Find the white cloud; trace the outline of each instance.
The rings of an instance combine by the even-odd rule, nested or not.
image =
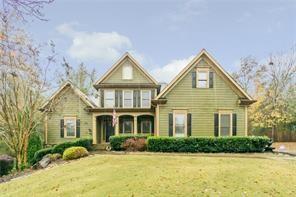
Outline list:
[[[168,83],[184,68],[194,57],[195,56],[190,56],[190,57],[183,59],[177,59],[173,60],[165,66],[157,68],[152,70],[151,73],[159,82],[164,82]]]
[[[78,31],[73,27],[78,24],[72,23],[68,24],[62,24],[56,28],[59,33],[68,37],[72,39],[72,43],[68,50],[70,56],[81,61],[93,60],[101,62],[113,62],[127,51],[134,51],[132,48],[132,43],[129,38],[116,32],[92,32]]]

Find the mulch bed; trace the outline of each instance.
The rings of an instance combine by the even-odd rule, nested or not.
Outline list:
[[[40,170],[48,169],[53,167],[59,165],[66,163],[70,162],[69,161],[65,161],[61,159],[55,161],[50,163],[47,167],[43,169],[41,168],[37,169],[33,169],[32,167],[19,172],[14,172],[10,174],[0,177],[0,184],[3,183],[7,182],[11,180],[26,176],[28,176]]]
[[[34,173],[32,172],[36,170],[28,169],[26,169],[20,172],[14,172],[10,174],[0,177],[0,184],[6,182],[7,182],[13,179],[24,176],[28,175],[32,173]]]

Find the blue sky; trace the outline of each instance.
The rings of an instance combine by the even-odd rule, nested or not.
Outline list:
[[[43,42],[50,40],[55,42],[58,54],[57,65],[61,62],[64,55],[73,66],[83,61],[90,68],[96,68],[99,78],[124,52],[129,51],[159,81],[168,81],[182,69],[190,59],[203,48],[207,49],[228,72],[236,70],[240,58],[250,55],[254,56],[259,60],[265,59],[271,52],[285,52],[296,44],[296,1],[282,0],[250,0],[246,1],[228,0],[207,1],[203,0],[173,1],[159,1],[113,0],[109,1],[93,0],[57,0],[52,4],[45,7],[44,12],[48,22],[35,21],[29,24],[29,29],[35,40]]]

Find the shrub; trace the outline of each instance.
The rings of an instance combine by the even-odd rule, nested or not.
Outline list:
[[[244,137],[235,136],[231,137],[193,137],[185,138],[187,137],[182,138],[170,137],[149,137],[147,141],[147,147],[148,151],[155,152],[204,152],[208,153],[227,152],[237,153],[250,152],[263,152],[270,144],[270,139],[267,137],[256,136]]]
[[[55,154],[50,154],[48,155],[51,161],[55,161],[63,157],[62,156],[62,155],[58,153],[53,153]]]
[[[0,158],[0,176],[6,175],[13,169],[14,165],[14,161],[13,157],[11,157],[7,155],[1,155]]]
[[[123,146],[123,145],[126,140],[131,138],[138,139],[138,138],[147,139],[147,137],[150,135],[119,135],[117,136],[111,136],[110,139],[110,143],[112,150],[119,151],[124,150],[122,146]]]
[[[70,147],[76,146],[80,146],[86,148],[87,150],[91,150],[92,146],[92,139],[88,138],[82,138],[84,139],[79,139],[75,141],[71,141],[58,144],[53,147],[53,149],[52,153],[58,153],[62,155],[65,150]]]
[[[42,141],[40,136],[39,133],[35,132],[33,133],[32,133],[29,139],[28,148],[27,156],[28,160],[29,165],[30,164],[34,164],[34,156],[37,151],[41,149],[42,149]]]
[[[39,150],[36,152],[35,151],[33,162],[32,160],[33,164],[34,164],[40,161],[45,155],[50,154],[51,154],[53,149],[51,148],[46,148]]]
[[[88,155],[88,152],[86,148],[77,146],[78,147],[71,147],[66,149],[63,154],[63,159],[66,160],[70,160],[79,158],[84,157]]]
[[[131,138],[127,139],[121,146],[123,150],[130,151],[145,151],[146,149],[146,139],[142,138]]]

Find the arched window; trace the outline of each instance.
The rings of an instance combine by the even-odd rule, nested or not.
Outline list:
[[[133,78],[133,69],[131,65],[127,64],[128,65],[124,65],[122,71],[122,79],[129,80]]]

